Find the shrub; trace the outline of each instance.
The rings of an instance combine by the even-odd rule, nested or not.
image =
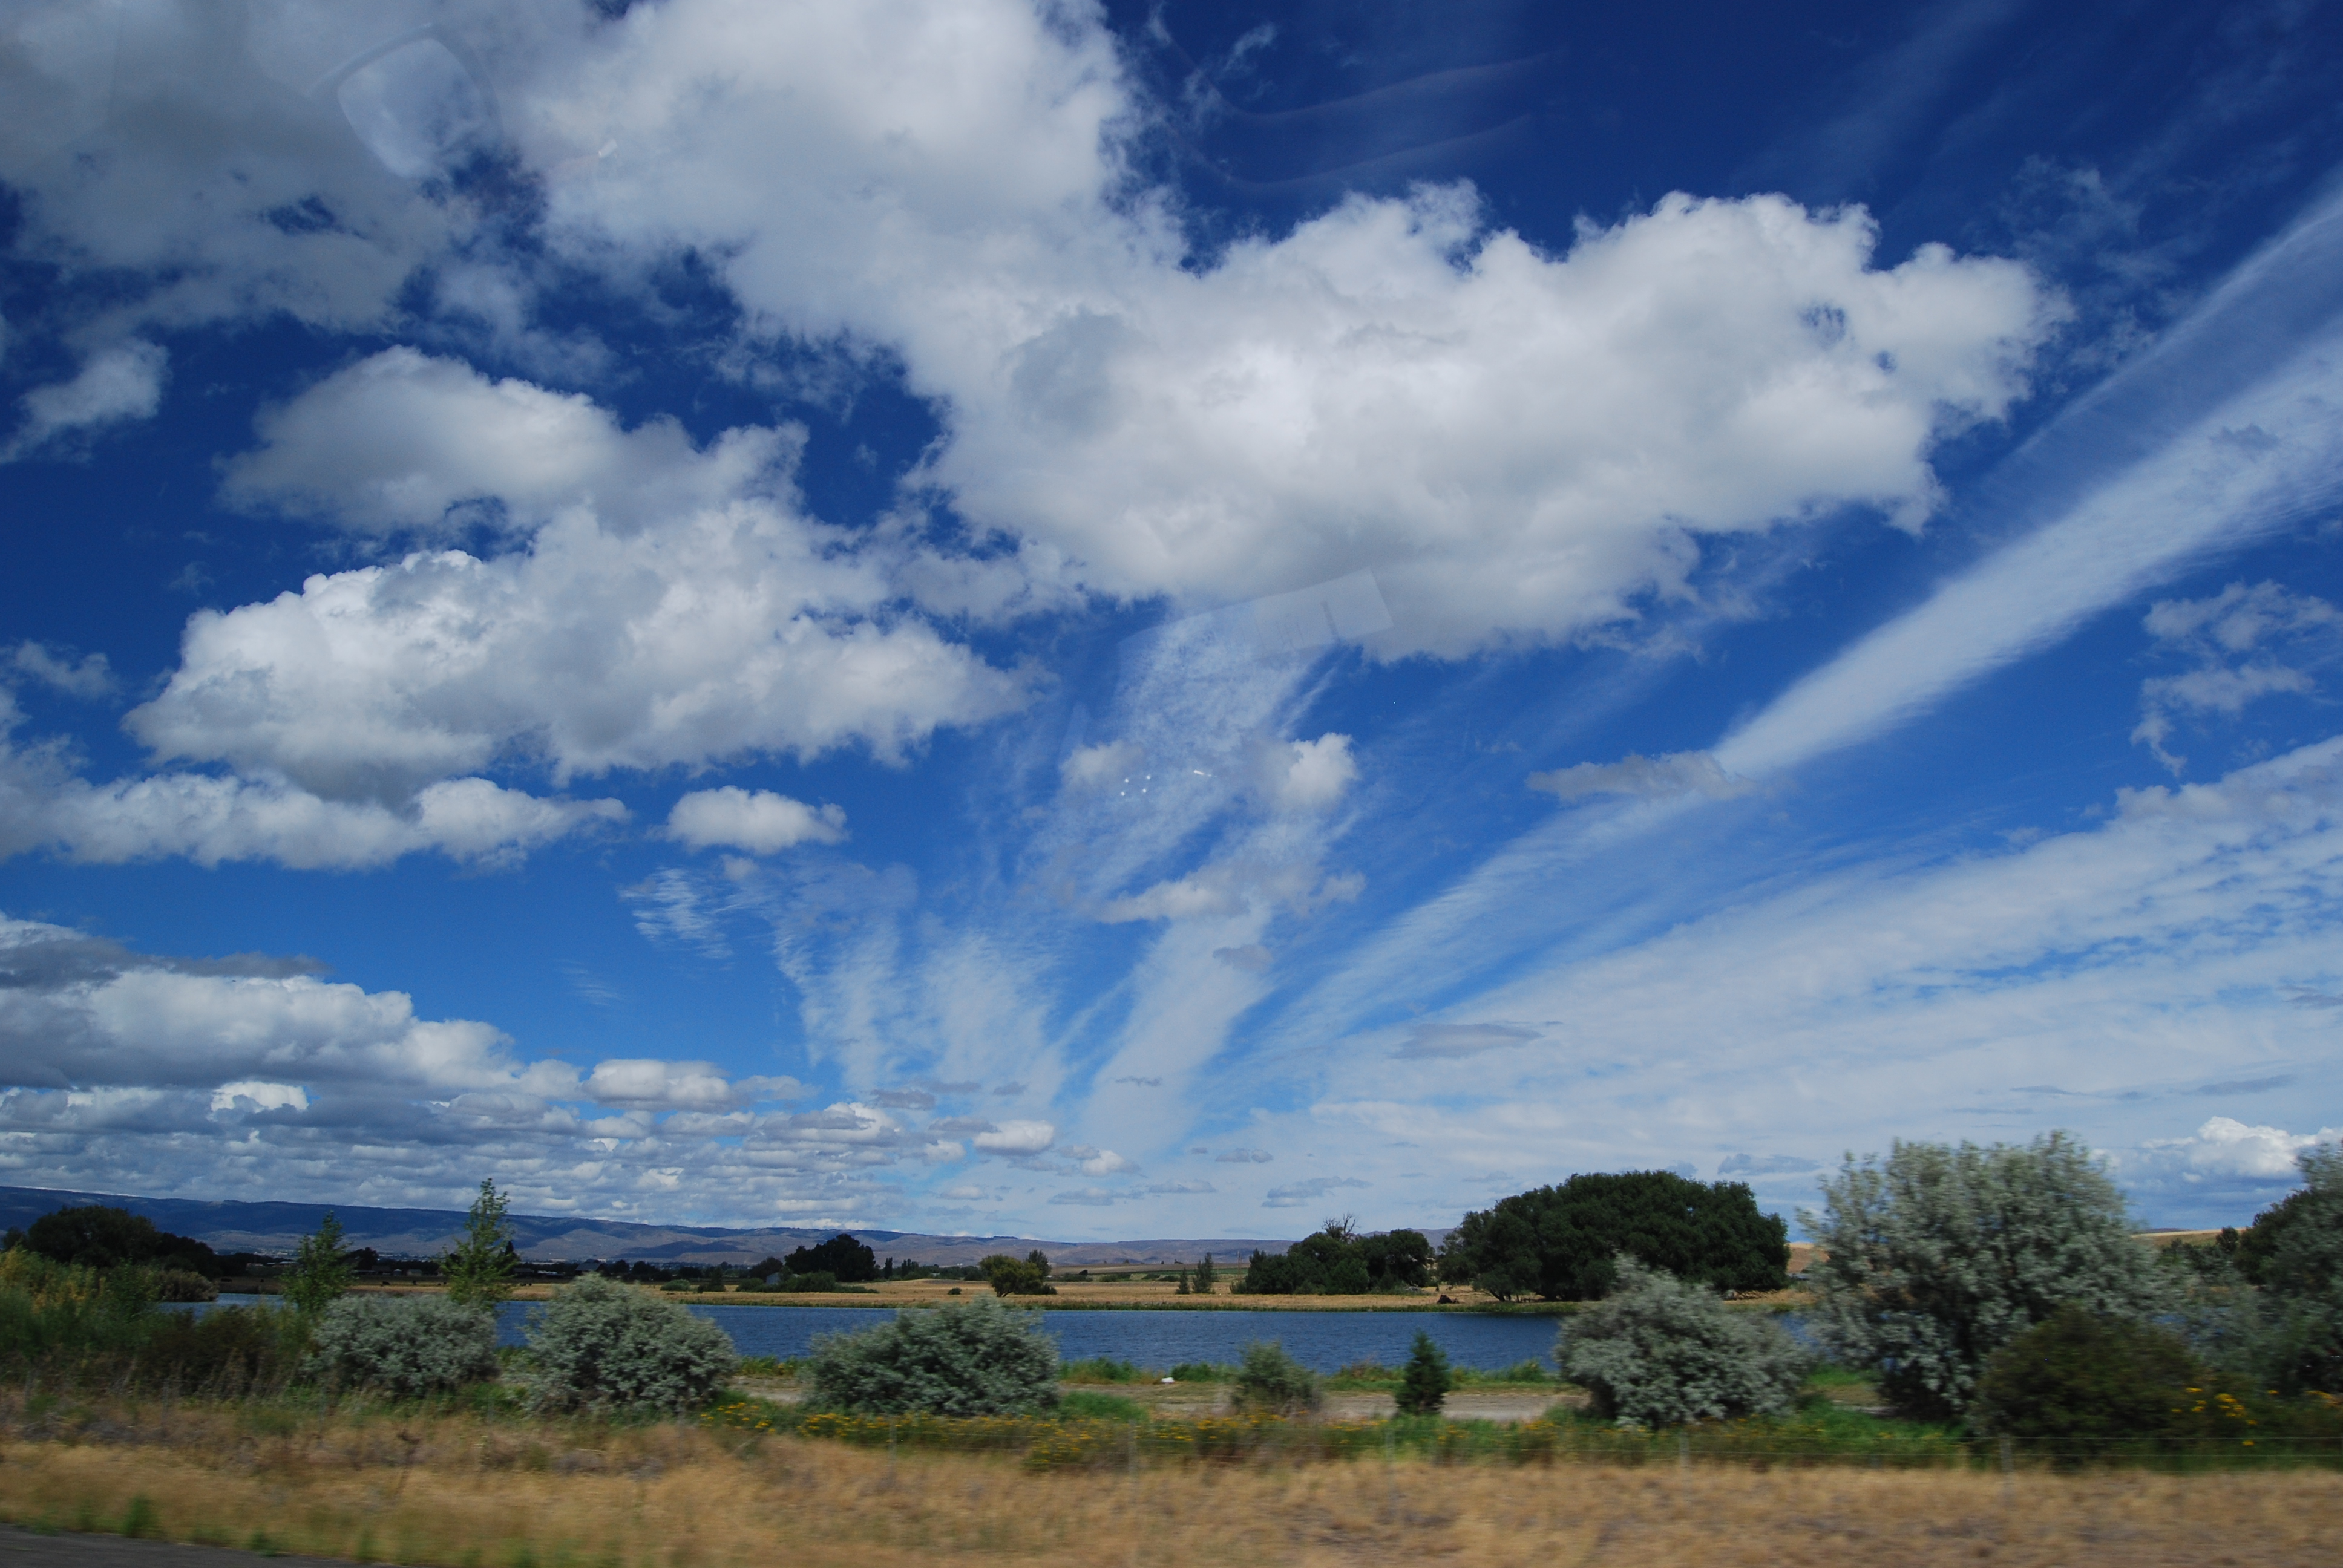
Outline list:
[[[637,1406],[679,1412],[703,1406],[719,1392],[738,1362],[730,1342],[720,1328],[681,1305],[597,1276],[588,1276],[559,1291],[528,1331],[530,1351],[537,1375],[532,1399],[541,1407]]]
[[[1780,1218],[1761,1213],[1749,1186],[1739,1182],[1704,1184],[1667,1171],[1574,1176],[1564,1183],[1503,1198],[1490,1211],[1468,1213],[1441,1249],[1439,1272],[1443,1280],[1470,1282],[1503,1301],[1531,1294],[1551,1300],[1596,1300],[1609,1292],[1614,1281],[1614,1258],[1624,1255],[1713,1290],[1773,1290],[1785,1283],[1786,1227]]]
[[[1236,1377],[1235,1403],[1241,1408],[1286,1414],[1316,1410],[1322,1399],[1319,1377],[1291,1357],[1278,1342],[1254,1342],[1245,1346]]]
[[[312,1332],[310,1352],[302,1364],[303,1375],[334,1387],[371,1389],[406,1398],[416,1398],[495,1377],[498,1372],[496,1320],[492,1311],[439,1296],[398,1297],[357,1296],[335,1301],[319,1317]]]
[[[161,1322],[154,1311],[157,1277],[144,1268],[119,1268],[104,1272],[90,1267],[55,1262],[20,1245],[0,1255],[0,1361],[25,1366],[102,1365],[134,1356]]]
[[[981,1300],[958,1308],[901,1311],[890,1322],[857,1333],[823,1336],[816,1341],[804,1373],[814,1404],[840,1411],[891,1414],[922,1412],[953,1416],[1018,1415],[1056,1405],[1058,1359],[1054,1342],[1031,1317]]]
[[[222,1399],[281,1389],[299,1361],[305,1337],[302,1325],[292,1314],[256,1306],[218,1309],[202,1314],[169,1313],[155,1329],[138,1357],[142,1382]]]
[[[216,1283],[205,1275],[189,1270],[173,1267],[161,1270],[156,1276],[156,1298],[159,1302],[176,1304],[205,1303],[216,1301],[220,1291]]]
[[[1588,1388],[1596,1413],[1619,1422],[1651,1427],[1789,1412],[1811,1361],[1779,1326],[1761,1317],[1734,1312],[1714,1292],[1622,1256],[1617,1262],[1618,1287],[1611,1296],[1584,1313],[1561,1334],[1555,1355],[1565,1377]]]
[[[1220,1363],[1183,1362],[1172,1366],[1168,1374],[1178,1383],[1224,1383],[1235,1381],[1237,1369]]]
[[[1411,1356],[1404,1367],[1395,1398],[1396,1407],[1401,1413],[1418,1415],[1436,1413],[1442,1407],[1453,1381],[1448,1361],[1426,1332],[1419,1329],[1414,1335]]]
[[[1078,1382],[1124,1383],[1151,1381],[1144,1371],[1132,1362],[1110,1357],[1094,1357],[1065,1363],[1059,1373],[1062,1381]]]
[[[2096,1454],[2117,1444],[2154,1439],[2203,1377],[2181,1339],[2153,1325],[2097,1315],[2069,1303],[1996,1350],[1986,1363],[1969,1410],[1972,1422],[1984,1431],[2044,1442],[2065,1457]]]
[[[1817,1292],[1816,1329],[1848,1364],[1875,1368],[1883,1393],[1916,1414],[1957,1414],[1966,1410],[1986,1359],[1998,1348],[2070,1302],[2100,1316],[2144,1320],[2168,1303],[2170,1276],[2130,1234],[2123,1196],[2085,1148],[2060,1131],[2022,1147],[1896,1143],[1885,1162],[1847,1161],[1840,1175],[1825,1182],[1825,1217],[1801,1216],[1825,1254],[1804,1276]]]

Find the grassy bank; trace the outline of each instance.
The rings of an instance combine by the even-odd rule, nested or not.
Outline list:
[[[2120,1471],[2086,1473],[1707,1463],[1461,1464],[1408,1448],[1386,1462],[1379,1444],[1357,1463],[1313,1463],[1263,1447],[1237,1462],[1194,1462],[1136,1449],[1102,1464],[1032,1469],[1014,1455],[808,1439],[727,1424],[522,1421],[406,1408],[96,1404],[30,1410],[19,1400],[6,1412],[0,1513],[35,1528],[124,1530],[157,1538],[447,1568],[726,1568],[765,1563],[818,1521],[821,1552],[881,1568],[947,1557],[1117,1564],[1191,1558],[1329,1565],[1429,1553],[1464,1561],[1762,1562],[1824,1565],[2076,1563],[2288,1564],[2328,1562],[2343,1516],[2343,1477],[2323,1470],[2180,1476]]]

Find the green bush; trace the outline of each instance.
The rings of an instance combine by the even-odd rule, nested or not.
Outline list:
[[[167,1312],[149,1335],[137,1358],[141,1382],[192,1394],[225,1399],[282,1389],[299,1362],[306,1332],[295,1315],[264,1306],[220,1308],[201,1314]]]
[[[1441,1409],[1453,1381],[1447,1359],[1425,1331],[1420,1330],[1414,1334],[1411,1356],[1404,1367],[1395,1398],[1396,1408],[1402,1414],[1421,1415],[1435,1413]]]
[[[312,1331],[310,1352],[302,1364],[303,1375],[330,1387],[369,1389],[404,1398],[416,1398],[496,1377],[498,1372],[496,1318],[491,1311],[441,1296],[346,1296],[325,1309]]]
[[[1235,1382],[1238,1369],[1221,1363],[1182,1362],[1173,1366],[1168,1374],[1177,1382],[1223,1383]]]
[[[826,1335],[817,1340],[804,1373],[814,1405],[850,1412],[891,1414],[921,1412],[954,1416],[1010,1415],[1052,1408],[1058,1402],[1058,1359],[1054,1342],[1032,1317],[980,1299],[963,1307],[901,1311],[891,1321],[859,1333]]]
[[[1618,1286],[1613,1294],[1564,1328],[1555,1356],[1565,1378],[1589,1389],[1596,1414],[1622,1423],[1654,1428],[1698,1421],[1786,1414],[1793,1407],[1811,1361],[1775,1322],[1729,1310],[1716,1293],[1624,1257],[1617,1263]]]
[[[1622,1255],[1714,1290],[1777,1290],[1786,1282],[1786,1227],[1780,1218],[1761,1213],[1746,1183],[1701,1183],[1667,1171],[1612,1174],[1590,1173],[1501,1200],[1491,1211],[1468,1213],[1441,1248],[1438,1271],[1443,1281],[1469,1282],[1505,1302],[1525,1295],[1564,1301],[1599,1300],[1614,1283],[1614,1260]]]
[[[85,1266],[56,1262],[21,1245],[0,1254],[0,1361],[25,1368],[81,1367],[93,1372],[135,1356],[162,1322],[155,1309],[158,1283],[154,1271],[139,1268],[118,1268],[105,1271]]]
[[[1971,1422],[1983,1431],[2034,1442],[2059,1457],[2071,1459],[2097,1454],[2117,1445],[2153,1442],[2202,1384],[2203,1373],[2178,1336],[2148,1324],[2097,1315],[2070,1303],[1998,1349],[1986,1362],[1969,1411]]]
[[[731,1343],[719,1327],[679,1304],[598,1276],[587,1276],[558,1292],[528,1330],[529,1346],[536,1376],[531,1400],[542,1408],[641,1407],[679,1412],[700,1407],[716,1396],[738,1364]]]
[[[1245,1346],[1236,1377],[1235,1403],[1242,1409],[1288,1415],[1317,1409],[1323,1400],[1319,1377],[1291,1357],[1278,1342],[1254,1342]]]
[[[212,1248],[198,1241],[159,1231],[150,1220],[118,1208],[93,1205],[58,1209],[35,1220],[17,1239],[34,1252],[56,1262],[104,1270],[127,1265],[175,1269],[205,1275],[216,1274],[220,1264]]]
[[[1059,1373],[1062,1382],[1111,1383],[1129,1383],[1152,1380],[1145,1371],[1130,1362],[1109,1357],[1094,1357],[1065,1363]]]
[[[1845,1364],[1875,1369],[1883,1394],[1916,1415],[1957,1415],[1966,1410],[1985,1362],[1996,1350],[2070,1302],[2102,1316],[2143,1320],[2174,1304],[2174,1279],[2131,1234],[2123,1196],[2088,1150],[2063,1132],[2052,1132],[2024,1147],[1896,1143],[1886,1161],[1848,1160],[1840,1175],[1825,1182],[1825,1215],[1801,1215],[1825,1254],[1804,1276],[1817,1293],[1816,1329]]]

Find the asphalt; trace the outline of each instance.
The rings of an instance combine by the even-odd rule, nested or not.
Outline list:
[[[136,1539],[110,1534],[65,1532],[44,1533],[16,1527],[0,1526],[0,1568],[256,1568],[273,1561],[284,1568],[285,1559],[272,1559],[252,1552]],[[317,1568],[335,1560],[304,1560],[303,1568]]]

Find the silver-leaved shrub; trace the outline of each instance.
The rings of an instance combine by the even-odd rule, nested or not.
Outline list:
[[[2148,1249],[2132,1239],[2123,1196],[2088,1150],[2063,1132],[2051,1132],[2025,1146],[1897,1142],[1886,1161],[1848,1159],[1840,1174],[1824,1182],[1824,1214],[1801,1213],[1801,1221],[1825,1255],[1804,1276],[1817,1294],[1815,1330],[1843,1362],[1875,1370],[1883,1394],[1914,1412],[1954,1416],[1968,1410],[1987,1357],[2068,1303],[2104,1318],[2143,1320],[2165,1312],[2175,1297]]]
[[[1596,1413],[1622,1422],[1654,1428],[1696,1421],[1786,1413],[1794,1404],[1812,1359],[1769,1317],[1728,1309],[1718,1294],[1622,1255],[1617,1261],[1617,1282],[1611,1294],[1564,1327],[1555,1354],[1565,1377],[1589,1390]]]
[[[925,1412],[953,1416],[1018,1414],[1043,1410],[1058,1403],[1058,1358],[1054,1341],[1041,1329],[1039,1316],[980,1300],[964,1307],[900,1311],[893,1320],[860,1332],[818,1338],[805,1372],[812,1402],[825,1408],[874,1413]]]
[[[301,1375],[332,1387],[371,1390],[409,1398],[447,1391],[498,1375],[496,1321],[490,1312],[436,1296],[344,1296],[327,1304],[314,1324]]]
[[[541,1408],[639,1407],[679,1412],[703,1407],[723,1389],[739,1362],[730,1340],[718,1325],[678,1303],[598,1275],[585,1276],[556,1293],[529,1330],[528,1340],[535,1376],[531,1401]]]

